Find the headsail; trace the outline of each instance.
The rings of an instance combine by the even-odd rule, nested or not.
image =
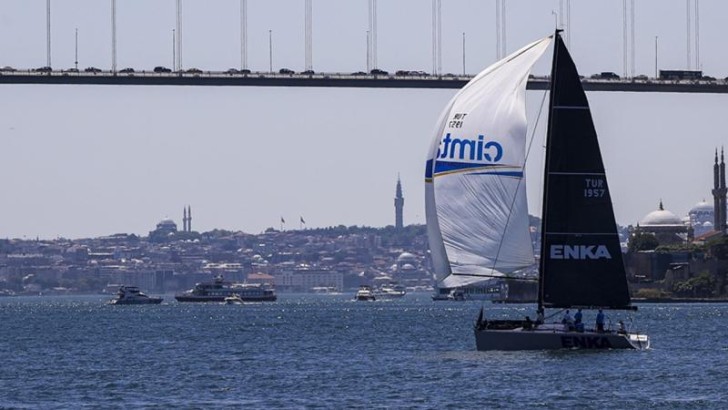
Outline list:
[[[550,44],[551,36],[530,44],[491,66],[479,74],[457,93],[444,111],[436,128],[426,167],[426,205],[428,236],[437,280],[445,278],[441,286],[450,287],[461,286],[496,276],[501,276],[533,264],[534,260],[529,231],[524,171],[526,135],[525,91],[529,70]]]
[[[586,97],[575,66],[561,38],[557,34],[554,49],[550,109],[545,168],[541,263],[540,274],[539,305],[549,307],[586,306],[612,308],[629,308],[630,300],[611,199],[596,133]]]

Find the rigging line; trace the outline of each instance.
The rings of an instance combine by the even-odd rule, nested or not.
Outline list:
[[[695,0],[694,4],[695,8],[694,12],[695,18],[694,38],[695,42],[695,60],[696,70],[701,70],[700,63],[700,40],[699,3],[700,0]]]
[[[475,275],[473,274],[466,274],[452,273],[451,276],[464,276],[471,277],[488,278],[511,279],[529,282],[537,282],[539,278],[529,278],[513,276],[482,274]]]
[[[630,33],[631,39],[631,52],[630,56],[631,64],[630,68],[631,70],[630,76],[633,78],[635,75],[635,59],[636,55],[635,46],[635,0],[631,0],[631,6],[630,23],[631,29]]]
[[[517,194],[521,184],[525,179],[525,166],[527,162],[536,132],[546,99],[547,91],[544,91],[538,114],[536,119],[524,160],[523,166],[521,167],[524,177],[519,179],[510,205],[508,215],[506,219],[502,234],[502,238],[504,236],[507,229],[513,210],[514,204],[517,198]],[[498,260],[500,252],[503,246],[503,241],[500,241],[493,263],[491,270],[495,270],[495,266]]]

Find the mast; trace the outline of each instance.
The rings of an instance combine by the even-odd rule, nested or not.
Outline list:
[[[554,35],[554,46],[552,62],[549,101],[548,120],[546,142],[546,156],[544,162],[544,179],[541,224],[541,246],[539,264],[538,295],[537,304],[537,310],[542,311],[544,307],[544,280],[543,276],[544,270],[546,250],[546,245],[545,234],[546,230],[547,196],[548,187],[550,152],[549,146],[551,139],[553,121],[553,117],[552,113],[554,104],[555,88],[555,78],[558,50],[557,42],[560,40],[561,29],[556,29]]]

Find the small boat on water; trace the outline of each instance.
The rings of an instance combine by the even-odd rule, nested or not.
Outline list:
[[[447,299],[453,301],[465,301],[466,299],[466,295],[463,289],[459,288],[455,288],[457,289],[450,290],[452,291],[448,294]]]
[[[230,296],[226,297],[225,296],[224,303],[230,305],[243,304],[244,302],[242,298],[236,293]]]
[[[406,290],[404,286],[397,284],[389,284],[380,286],[374,293],[374,296],[377,298],[386,299],[401,298],[406,295]]]
[[[118,305],[130,305],[153,304],[160,304],[164,298],[158,297],[151,297],[141,292],[139,288],[135,286],[121,286],[118,291],[116,297],[108,302],[109,304]]]
[[[338,289],[337,287],[329,286],[319,286],[317,287],[313,287],[312,286],[311,291],[316,294],[337,295],[341,294]]]
[[[224,302],[226,298],[236,294],[243,302],[253,302],[276,301],[277,297],[274,290],[264,285],[258,284],[235,283],[224,281],[222,276],[216,276],[213,282],[197,283],[195,287],[181,294],[175,295],[175,299],[180,302]]]
[[[371,287],[367,285],[361,285],[356,294],[355,295],[355,300],[360,301],[375,301],[376,297]]]
[[[474,329],[477,350],[625,349],[646,349],[651,344],[648,335],[621,327],[617,330],[606,328],[603,310],[637,310],[631,304],[609,188],[590,108],[575,65],[557,29],[554,35],[535,41],[482,71],[453,97],[441,116],[426,165],[426,206],[428,237],[439,288],[468,286],[497,278],[506,279],[522,278],[521,273],[535,262],[528,222],[525,174],[527,131],[525,101],[526,84],[531,67],[554,41],[544,165],[541,242],[538,276],[537,320],[486,320],[482,307]],[[570,309],[599,309],[595,329],[573,326],[567,310],[563,323],[546,323],[544,309]]]

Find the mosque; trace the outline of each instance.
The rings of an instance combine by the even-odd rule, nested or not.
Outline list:
[[[154,230],[149,232],[149,240],[152,242],[163,242],[169,239],[174,238],[181,232],[192,232],[192,219],[191,206],[183,207],[183,230],[179,231],[176,223],[172,219],[166,218],[159,222]]]
[[[660,244],[665,245],[684,243],[703,239],[717,234],[726,232],[726,217],[728,206],[726,198],[727,194],[724,155],[721,149],[720,164],[718,160],[718,153],[716,148],[714,167],[713,205],[704,200],[694,205],[685,217],[681,218],[665,208],[661,199],[659,204],[658,209],[647,214],[637,225],[636,232],[654,234]]]

